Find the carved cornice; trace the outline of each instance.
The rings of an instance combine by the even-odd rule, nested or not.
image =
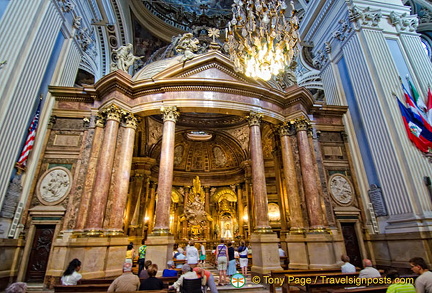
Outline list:
[[[250,113],[246,118],[248,122],[249,126],[260,126],[262,119],[264,115],[263,114],[252,111]]]
[[[177,108],[176,106],[173,106],[169,107],[161,107],[161,109],[160,110],[163,116],[163,120],[164,122],[169,121],[171,121],[175,123],[177,122],[177,119],[180,114],[177,110]]]
[[[414,15],[410,15],[406,13],[400,14],[399,15],[393,11],[392,11],[389,16],[390,21],[392,25],[396,27],[399,31],[403,31],[416,32],[419,22],[418,18]]]

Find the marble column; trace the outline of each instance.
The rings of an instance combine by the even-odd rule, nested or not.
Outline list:
[[[164,123],[163,128],[163,133],[161,151],[161,155],[159,172],[157,196],[158,196],[158,201],[156,207],[156,216],[153,234],[158,235],[169,235],[169,213],[173,178],[174,156],[175,130],[175,126],[179,113],[174,105],[173,107],[161,108]]]
[[[247,203],[247,211],[248,219],[247,223],[248,227],[248,233],[250,234],[252,231],[255,224],[254,218],[255,220],[254,203],[252,194],[251,181],[251,162],[248,160],[241,163],[241,167],[245,170],[245,195]]]
[[[283,233],[288,232],[289,214],[288,194],[285,186],[285,182],[283,174],[283,170],[281,160],[282,156],[280,146],[275,146],[275,148],[272,152],[274,163],[277,196],[279,204],[281,229],[280,233],[281,241]]]
[[[93,195],[91,199],[86,224],[84,229],[87,235],[99,235],[103,232],[102,230],[111,179],[115,151],[119,127],[122,111],[119,107],[112,105],[102,111],[102,114],[106,115],[106,123],[104,135],[97,165],[96,176],[93,188]]]
[[[108,230],[111,235],[119,235],[124,234],[122,229],[123,225],[123,217],[125,209],[129,186],[132,161],[135,135],[135,131],[137,126],[137,119],[131,112],[124,116],[125,124],[121,127],[124,127],[123,133],[122,142],[119,146],[118,153],[118,166],[112,183],[113,189],[113,195],[111,211],[110,216],[109,214]],[[141,193],[136,196],[141,197]]]
[[[282,125],[279,129],[279,133],[281,141],[282,157],[283,167],[285,179],[286,189],[287,187],[289,209],[290,213],[290,233],[304,233],[304,227],[301,204],[299,189],[297,181],[297,175],[295,162],[294,157],[293,146],[291,142],[290,136],[295,135],[295,126],[289,123]]]
[[[254,231],[260,233],[266,233],[272,231],[269,223],[267,194],[265,173],[264,162],[261,139],[261,132],[260,128],[261,120],[263,115],[252,111],[247,118],[249,123],[250,131],[250,144],[252,168],[252,180],[254,204],[254,208],[256,215],[256,222],[254,227]]]
[[[205,212],[209,214],[210,214],[210,187],[206,186],[208,187],[204,187],[205,195]]]
[[[86,178],[84,186],[84,190],[82,196],[78,214],[75,228],[78,232],[82,232],[84,228],[87,219],[89,206],[93,189],[98,159],[102,143],[105,123],[105,119],[100,116],[95,116],[95,125],[92,144],[91,153],[87,170]]]
[[[141,235],[145,235],[145,227],[147,223],[146,224],[147,211],[147,207],[150,201],[150,178],[148,175],[145,179],[145,194],[142,207],[143,207],[143,210],[141,216],[140,214],[141,224],[141,228],[142,226],[141,232],[142,230]]]
[[[319,193],[320,182],[317,182],[315,167],[310,143],[308,137],[308,131],[310,134],[311,127],[309,122],[303,118],[293,121],[297,132],[298,148],[299,146],[300,163],[303,181],[308,215],[309,217],[310,231],[315,232],[324,232],[324,227],[323,215]]]
[[[237,207],[238,219],[239,233],[240,235],[244,235],[244,229],[243,224],[244,226],[244,220],[243,218],[244,212],[243,195],[242,186],[239,184],[237,184]]]
[[[184,215],[189,201],[190,186],[185,186],[183,189],[184,191],[183,209],[183,213]],[[188,224],[186,220],[186,218],[182,223],[182,237],[184,238],[188,238],[187,227],[188,229]]]
[[[262,275],[269,274],[271,270],[279,270],[281,269],[277,243],[278,244],[279,240],[276,233],[273,233],[269,224],[268,211],[268,205],[265,174],[264,161],[261,140],[261,132],[260,127],[262,115],[257,113],[251,112],[248,119],[250,130],[250,144],[252,168],[252,178],[253,196],[255,216],[255,225],[250,237],[250,241],[253,252],[253,260],[251,269],[252,273]]]
[[[146,213],[145,220],[147,223],[147,232],[148,234],[152,232],[154,223],[154,210],[156,199],[155,182],[151,182],[150,185],[150,198],[148,202]]]

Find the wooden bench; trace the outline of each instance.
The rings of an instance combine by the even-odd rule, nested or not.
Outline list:
[[[352,287],[336,289],[328,289],[327,292],[330,293],[335,293],[354,292],[352,293],[361,292],[368,292],[385,293],[387,290],[388,286],[386,286],[382,285],[384,286],[380,286],[360,287],[356,287],[358,288]]]
[[[285,277],[286,274],[297,275],[299,275],[311,273],[321,273],[319,274],[331,273],[340,272],[340,268],[329,268],[325,269],[298,269],[276,270],[272,270],[270,273],[271,280],[279,280],[279,282],[274,282],[270,283],[265,281],[265,279],[264,278],[264,283],[269,285],[269,287],[270,293],[276,293],[276,289],[277,287],[281,287],[282,281]]]
[[[54,292],[107,292],[108,289],[111,283],[107,283],[109,284],[92,284],[72,285],[69,286],[65,285],[54,285]]]
[[[114,278],[110,278],[106,279],[81,279],[80,282],[81,285],[90,284],[110,284],[116,279]]]
[[[285,292],[290,292],[290,287],[293,286],[298,288],[302,291],[309,292],[313,292],[315,291],[320,292],[325,291],[325,287],[331,287],[335,289],[346,287],[356,287],[356,279],[358,278],[359,272],[351,273],[343,273],[339,272],[329,272],[323,273],[323,272],[304,274],[300,274],[296,275],[288,274],[285,277],[284,283],[282,287],[282,291],[284,291],[284,287],[287,288]]]

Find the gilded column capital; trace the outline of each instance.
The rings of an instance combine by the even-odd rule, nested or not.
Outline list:
[[[102,129],[105,125],[106,121],[105,117],[98,115],[96,116],[95,117],[95,126],[97,127],[101,127]]]
[[[302,131],[306,131],[310,133],[312,131],[312,127],[310,121],[309,121],[302,117],[303,118],[298,118],[292,121],[289,122],[292,123],[295,125],[295,129],[297,132]]]
[[[125,112],[124,110],[115,105],[112,105],[102,110],[102,115],[103,113],[106,117],[106,120],[113,120],[119,122],[120,122],[121,119]]]
[[[160,110],[163,116],[163,121],[173,121],[175,124],[180,114],[177,110],[177,106],[165,107],[161,106]]]
[[[249,126],[260,126],[261,122],[262,119],[264,115],[263,114],[252,111],[250,113],[246,118],[249,124]]]
[[[125,125],[126,128],[130,128],[135,129],[137,128],[138,120],[138,119],[134,114],[127,112],[124,117]]]
[[[281,137],[284,136],[291,136],[295,134],[296,133],[296,129],[293,123],[287,122],[286,122],[282,124],[278,127],[278,132]]]

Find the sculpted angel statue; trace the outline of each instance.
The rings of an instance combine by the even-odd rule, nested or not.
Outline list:
[[[133,55],[133,45],[130,43],[124,46],[121,46],[117,49],[112,50],[117,53],[117,59],[115,63],[111,64],[111,71],[114,71],[119,69],[128,72],[129,67],[133,65],[135,61],[140,59],[144,57],[138,57]]]

